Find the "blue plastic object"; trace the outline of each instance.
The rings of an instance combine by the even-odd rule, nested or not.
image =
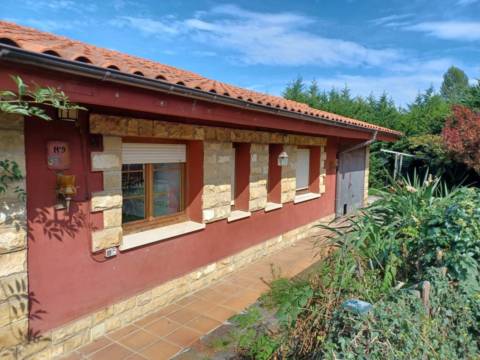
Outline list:
[[[369,312],[373,307],[373,305],[367,302],[361,300],[355,299],[349,299],[342,304],[342,308],[343,308],[348,311],[358,314],[364,314]]]

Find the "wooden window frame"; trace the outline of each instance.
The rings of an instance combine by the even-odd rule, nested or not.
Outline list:
[[[122,222],[123,234],[129,234],[144,231],[159,227],[186,221],[188,220],[186,205],[187,185],[187,163],[176,163],[181,165],[181,189],[180,198],[181,210],[177,213],[153,217],[153,182],[154,164],[150,163],[143,163],[144,167],[145,199],[145,219],[123,223]],[[170,143],[185,144],[184,142],[165,140],[166,141],[147,139],[141,141],[137,138],[124,138],[123,143],[129,142],[160,143]]]

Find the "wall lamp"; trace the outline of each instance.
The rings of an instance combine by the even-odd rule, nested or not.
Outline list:
[[[278,166],[283,167],[288,165],[288,154],[284,151],[283,151],[279,154],[278,159]]]
[[[75,108],[70,108],[72,109],[58,109],[58,119],[61,120],[66,121],[75,122],[78,120],[79,116],[79,109]]]

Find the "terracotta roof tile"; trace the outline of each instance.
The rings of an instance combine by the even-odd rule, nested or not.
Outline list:
[[[320,110],[314,109],[305,104],[270,95],[264,94],[206,78],[191,72],[115,51],[86,44],[60,36],[40,31],[8,22],[0,21],[0,42],[17,45],[25,50],[57,56],[68,60],[88,62],[99,67],[117,69],[123,72],[145,76],[146,77],[205,91],[275,108],[282,109],[314,117],[320,117],[335,122],[353,125],[359,127],[378,130],[385,133],[400,135],[401,133],[390,129]]]

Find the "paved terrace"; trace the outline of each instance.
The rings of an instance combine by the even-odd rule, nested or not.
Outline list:
[[[299,241],[294,245],[247,265],[234,273],[189,296],[185,297],[134,323],[108,334],[85,346],[78,349],[73,353],[62,359],[75,360],[85,359],[106,360],[124,360],[149,359],[154,360],[169,359],[186,350],[203,336],[214,330],[234,315],[240,312],[255,302],[261,294],[268,290],[266,283],[275,276],[292,277],[303,271],[320,259],[315,255],[318,251],[314,246],[314,242],[325,238],[320,232],[316,235]]]

